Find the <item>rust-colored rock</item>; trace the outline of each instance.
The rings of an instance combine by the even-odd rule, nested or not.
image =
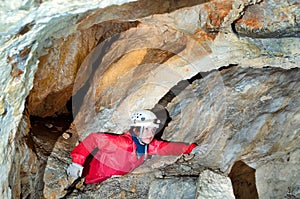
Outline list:
[[[287,1],[279,3],[275,0],[270,0],[266,1],[262,1],[261,3],[247,7],[245,14],[238,20],[235,26],[236,30],[238,34],[251,37],[266,38],[282,37],[299,36],[300,24],[297,20],[300,15],[300,6],[299,2],[295,1]]]

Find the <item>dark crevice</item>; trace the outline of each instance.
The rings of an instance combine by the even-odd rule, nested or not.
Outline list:
[[[204,72],[200,72],[194,76],[189,79],[183,80],[179,82],[174,86],[159,100],[157,104],[161,106],[165,107],[178,95],[189,85],[193,83],[196,79],[197,80],[201,79],[205,77],[209,74],[215,71],[217,70],[213,70],[212,71]],[[228,66],[224,66],[217,69],[219,71],[220,71],[231,68],[235,66],[237,66],[237,64],[229,64]]]
[[[65,114],[63,115],[59,115],[52,117],[48,117],[44,118],[33,116],[30,117],[31,128],[29,134],[27,137],[27,144],[29,140],[31,144],[27,146],[32,149],[35,154],[37,158],[37,162],[35,163],[39,169],[38,174],[32,174],[31,178],[34,182],[35,186],[35,196],[43,196],[44,183],[43,179],[45,170],[47,163],[48,158],[52,152],[55,145],[60,136],[68,129],[69,129],[70,125],[73,120],[71,112],[69,115]],[[29,186],[28,188],[22,188],[22,190],[30,190]],[[20,184],[23,186],[28,186],[27,184]],[[31,164],[29,162],[25,164]],[[23,175],[27,175],[25,172]]]
[[[236,22],[235,20],[232,24],[231,22],[231,28],[233,33],[238,37],[239,37],[239,34],[237,30],[236,29],[236,25],[235,27]]]
[[[258,199],[258,195],[256,187],[255,173],[255,169],[254,169],[250,167],[242,161],[237,161],[233,166],[229,175],[230,178],[233,186],[234,194],[236,199]]]
[[[182,178],[190,178],[188,179],[192,178],[193,180],[197,180],[199,178],[199,174],[190,174],[192,175],[184,174],[180,175],[182,174],[163,174],[158,178],[156,179],[170,179],[171,176],[173,178],[171,179]]]
[[[33,140],[32,136],[28,135],[26,136],[25,137],[25,141],[28,147],[36,154],[37,154],[37,150],[35,146],[34,140]]]
[[[189,84],[190,86],[190,82],[187,80],[183,80],[179,82],[168,91],[158,102],[158,104],[164,107],[166,107],[176,96],[180,94],[182,90],[184,90]]]
[[[242,19],[248,7],[252,5],[253,4],[245,6],[241,12],[239,13],[243,13],[241,15],[230,24],[232,32],[238,37],[239,37],[241,36],[237,29],[236,28],[236,24],[238,20]],[[259,4],[258,2],[257,4]]]
[[[57,140],[70,126],[73,120],[73,118],[71,114],[67,115],[60,115],[53,117],[39,118],[41,117],[32,116],[30,117],[31,125],[31,130],[29,134],[30,139],[27,140],[31,140],[31,147],[33,144],[34,150],[35,151],[37,151],[37,154],[40,155],[47,157],[49,156]]]
[[[204,72],[200,72],[194,76],[189,79],[183,80],[179,82],[168,91],[158,102],[152,109],[152,110],[162,122],[162,127],[161,125],[159,131],[156,135],[156,139],[161,140],[164,130],[168,125],[168,124],[172,119],[166,109],[167,105],[178,95],[191,84],[195,81],[201,79],[205,77],[216,70],[212,70],[213,71]],[[229,64],[228,66],[224,66],[217,69],[219,71],[229,69],[233,67],[238,66],[238,64]]]
[[[227,66],[223,66],[218,69],[218,71],[226,70],[236,66],[238,66],[238,64],[230,64]]]
[[[238,18],[233,21],[230,25],[232,31],[239,39],[240,35],[240,34],[237,29],[236,26],[237,21],[243,18],[244,14],[242,15]],[[246,8],[246,6],[243,11],[243,14],[245,12]]]
[[[197,79],[199,79],[203,78],[202,74],[198,73],[198,74],[191,78],[190,79],[182,80],[179,82],[174,86],[158,101],[158,105],[165,107],[178,95],[189,85],[194,81]]]
[[[23,35],[30,31],[33,27],[35,24],[35,22],[30,22],[32,23],[29,23],[25,25],[22,27],[21,28],[18,33],[17,33],[15,38],[18,36]]]

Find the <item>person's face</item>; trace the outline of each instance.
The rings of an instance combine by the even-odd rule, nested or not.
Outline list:
[[[152,141],[154,137],[156,132],[156,128],[154,127],[144,127],[143,130],[144,128],[143,133],[141,139],[143,143],[148,144]],[[140,132],[137,129],[136,132],[138,137],[139,135]]]

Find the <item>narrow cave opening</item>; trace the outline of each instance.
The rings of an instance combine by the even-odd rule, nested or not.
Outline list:
[[[236,198],[237,199],[258,199],[258,193],[256,188],[255,175],[255,169],[252,168],[246,164],[242,161],[237,161],[233,166],[229,175],[230,178],[232,183],[234,194]]]
[[[65,131],[69,129],[70,126],[73,121],[72,104],[72,97],[67,103],[63,109],[63,110],[47,117],[42,117],[30,115],[30,123],[31,127],[29,133],[33,143],[36,151],[37,151],[37,155],[42,156],[45,158],[50,155],[55,144],[57,140]]]
[[[8,180],[12,191],[12,198],[43,198],[44,180],[44,174],[48,159],[52,152],[58,139],[70,126],[73,120],[72,110],[71,112],[66,105],[62,112],[57,112],[56,114],[45,117],[41,117],[29,114],[28,107],[27,107],[22,120],[18,129],[18,133],[15,139],[16,151],[13,158],[13,163],[10,172],[10,176]]]
[[[44,118],[34,116],[30,116],[31,126],[30,136],[32,137],[35,147],[35,149],[39,149],[40,155],[49,156],[57,140],[69,127],[73,120],[72,119],[72,115],[57,115],[55,116],[51,116]]]
[[[35,164],[38,169],[37,174],[32,174],[31,178],[32,182],[21,182],[21,187],[26,187],[30,183],[34,184],[34,188],[35,192],[31,194],[33,194],[36,196],[43,196],[44,182],[43,178],[45,170],[47,163],[48,158],[51,154],[59,137],[68,129],[73,120],[72,114],[63,114],[59,115],[56,115],[43,118],[35,116],[30,116],[30,124],[31,126],[29,134],[26,139],[28,147],[29,147],[37,158],[35,162],[27,162],[28,165]],[[21,173],[21,179],[22,175],[26,175],[26,172]],[[22,190],[22,192],[26,192],[26,190]],[[33,170],[29,172],[34,172]]]

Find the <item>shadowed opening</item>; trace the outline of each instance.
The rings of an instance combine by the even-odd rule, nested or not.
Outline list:
[[[236,199],[258,199],[258,195],[256,187],[255,172],[256,170],[248,166],[248,165],[241,161],[237,161],[233,166],[229,175],[229,176],[231,180],[234,192]]]

